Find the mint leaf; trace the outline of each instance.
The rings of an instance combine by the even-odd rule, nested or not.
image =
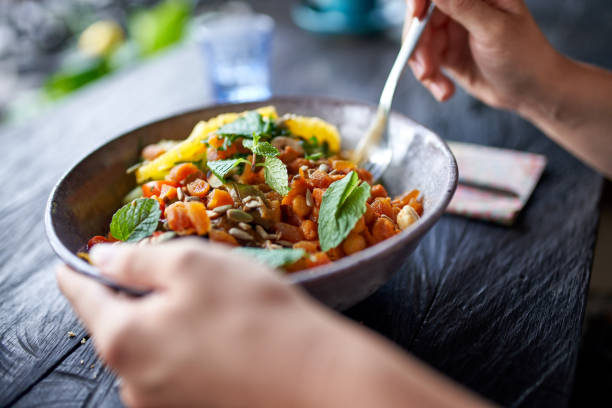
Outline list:
[[[119,240],[127,242],[136,242],[151,235],[157,228],[161,214],[161,210],[159,204],[155,199],[145,198],[139,198],[123,206],[113,215],[110,227],[110,231],[112,236]]]
[[[238,159],[219,160],[211,161],[207,162],[207,166],[214,174],[216,176],[220,179],[224,179],[227,174],[240,163],[248,163],[248,161],[242,158],[236,158]]]
[[[305,251],[301,249],[292,249],[288,248],[282,249],[266,249],[242,247],[232,250],[235,252],[247,256],[253,257],[258,261],[265,264],[270,267],[277,268],[293,263],[301,259],[305,255]]]
[[[359,178],[356,172],[352,171],[347,175],[341,179],[332,183],[324,193],[319,213],[318,231],[320,243],[323,252],[336,247],[345,239],[365,212],[366,208],[366,203],[370,195],[370,184],[363,182],[360,184]]]
[[[263,164],[264,168],[265,181],[270,187],[283,196],[287,195],[289,191],[287,167],[285,165],[281,160],[275,157],[266,157]]]
[[[255,135],[253,140],[249,139],[243,139],[242,142],[244,147],[252,151],[254,154],[267,157],[277,157],[280,153],[276,147],[271,144],[267,142],[259,142],[258,138]]]
[[[251,138],[254,133],[259,134],[264,132],[266,128],[266,123],[261,115],[254,111],[250,111],[245,114],[234,121],[219,128],[216,132],[218,135],[227,136],[233,135]]]

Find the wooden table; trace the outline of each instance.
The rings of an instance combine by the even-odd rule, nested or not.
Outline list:
[[[569,155],[528,124],[509,113],[493,111],[462,93],[445,105],[437,105],[412,78],[406,77],[397,93],[396,108],[451,139],[519,149],[546,155],[550,163],[528,206],[512,229],[446,215],[430,233],[401,272],[377,293],[347,312],[348,316],[371,327],[457,381],[500,404],[515,406],[567,406],[575,367],[595,237],[602,178]],[[3,149],[1,165],[3,199],[0,203],[3,225],[0,241],[0,406],[119,406],[115,377],[97,361],[91,342],[81,342],[87,335],[56,287],[54,274],[55,258],[45,240],[42,218],[46,198],[58,177],[87,152],[121,132],[157,118],[212,102],[204,77],[205,66],[197,49],[187,45],[85,89],[28,125],[0,130]],[[318,37],[298,30],[288,20],[289,9],[285,2],[258,1],[258,9],[278,17],[274,64],[276,94],[314,94],[376,101],[398,44],[385,38]],[[553,43],[574,56],[611,67],[612,59],[606,39],[612,38],[612,27],[608,23],[612,9],[608,0],[556,3],[553,8],[544,0],[529,2]]]

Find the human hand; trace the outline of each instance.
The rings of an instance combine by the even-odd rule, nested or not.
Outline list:
[[[437,7],[409,63],[416,78],[440,101],[448,100],[454,93],[454,86],[449,76],[468,92],[485,103],[494,107],[519,111],[522,103],[539,98],[548,91],[547,85],[554,79],[550,76],[559,75],[556,70],[565,59],[554,50],[542,33],[522,0],[433,0]],[[407,0],[406,28],[413,16],[423,16],[428,0]]]
[[[299,406],[295,401],[307,402],[314,397],[317,380],[309,382],[311,369],[324,367],[326,354],[317,351],[323,341],[334,337],[335,324],[332,315],[285,282],[267,268],[231,253],[226,248],[186,239],[164,245],[140,247],[129,245],[110,246],[101,244],[93,248],[91,256],[104,275],[123,285],[154,290],[152,294],[141,298],[127,298],[65,267],[58,270],[57,276],[60,288],[70,301],[90,332],[100,358],[121,376],[121,398],[128,406]],[[301,395],[307,383],[311,395]]]

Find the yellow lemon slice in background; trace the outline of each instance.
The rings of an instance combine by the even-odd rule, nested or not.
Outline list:
[[[136,179],[139,184],[151,179],[156,180],[162,179],[172,168],[176,163],[189,161],[194,162],[199,161],[203,158],[206,151],[206,145],[201,142],[208,138],[209,134],[217,130],[222,126],[234,121],[247,112],[241,113],[230,113],[222,114],[207,121],[201,121],[196,124],[188,138],[154,160],[144,164],[136,170]],[[261,116],[273,119],[277,119],[277,113],[275,107],[271,106],[267,106],[256,110]]]
[[[288,129],[291,133],[304,139],[308,140],[314,136],[319,143],[327,142],[328,145],[331,152],[339,152],[341,144],[339,131],[334,125],[316,117],[309,117],[290,115],[284,122]]]

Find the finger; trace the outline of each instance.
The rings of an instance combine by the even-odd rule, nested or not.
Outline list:
[[[492,30],[496,25],[500,23],[505,16],[505,12],[483,0],[433,0],[439,9],[453,19],[460,23],[470,32],[478,36],[489,36]]]
[[[172,269],[171,260],[167,251],[163,246],[152,245],[140,246],[129,244],[110,245],[106,244],[98,244],[91,249],[90,256],[92,263],[98,267],[103,275],[120,285],[143,290],[153,290],[166,288],[168,283],[167,274]]]
[[[439,68],[437,59],[435,57],[433,48],[434,44],[433,40],[434,36],[433,27],[428,26],[423,33],[418,45],[409,61],[409,65],[410,65],[416,78],[420,81],[431,77]]]
[[[427,4],[427,0],[407,0],[406,5],[406,15],[407,19],[412,19],[413,17],[417,17],[422,18],[425,13],[426,8]]]
[[[468,33],[460,24],[450,21],[445,28],[446,29],[448,44],[442,62],[445,67],[455,70],[459,70],[465,58],[467,58],[469,54]]]
[[[446,101],[452,97],[455,91],[455,86],[453,82],[445,75],[439,71],[429,79],[422,81],[424,85],[434,97],[434,98],[440,102]]]
[[[74,271],[63,265],[56,270],[56,277],[60,290],[66,297],[72,305],[77,314],[86,326],[90,333],[97,333],[101,326],[107,321],[112,320],[120,307],[124,306],[125,301],[110,289],[92,279]]]

